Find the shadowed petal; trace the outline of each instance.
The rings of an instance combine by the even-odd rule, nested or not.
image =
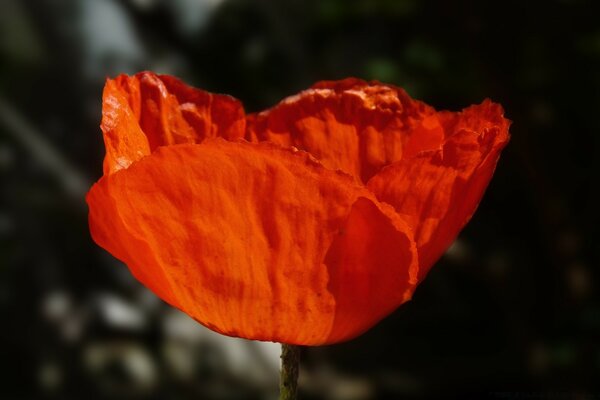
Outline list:
[[[421,102],[413,100],[400,88],[375,82],[369,82],[350,78],[339,81],[326,81],[318,83],[309,89],[284,100],[270,110],[248,116],[248,128],[247,139],[253,141],[271,141],[287,147],[292,146],[309,152],[327,167],[344,171],[365,182],[383,167],[402,158],[405,152],[412,154],[428,149],[438,149],[443,140],[443,132],[434,110]]]
[[[168,302],[212,329],[228,335],[306,345],[325,344],[354,337],[378,321],[410,296],[415,283],[416,253],[410,229],[389,206],[379,204],[372,194],[344,174],[327,170],[306,153],[287,150],[268,144],[253,144],[212,139],[197,145],[179,145],[163,147],[124,170],[104,177],[92,188],[87,199],[90,209],[90,227],[94,240],[128,265],[136,277]]]
[[[416,250],[411,238],[407,233],[411,229],[391,210],[387,209],[362,196],[354,204],[344,227],[330,247],[325,260],[330,274],[329,290],[336,299],[336,312],[332,330],[328,341],[337,342],[351,339],[367,330],[402,304],[410,299],[416,286],[418,269]]]
[[[368,182],[368,188],[373,191],[379,200],[391,204],[413,229],[419,253],[419,280],[422,280],[431,267],[454,240],[460,231],[474,213],[494,172],[500,153],[509,140],[508,129],[509,121],[504,118],[501,106],[485,100],[481,105],[471,107],[460,113],[440,113],[440,119],[445,129],[446,142],[440,150],[420,152],[413,157],[407,157],[385,168]]]

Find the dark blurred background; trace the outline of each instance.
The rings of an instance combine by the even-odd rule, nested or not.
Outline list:
[[[488,97],[504,105],[513,136],[475,217],[407,304],[362,337],[343,345],[303,349],[302,399],[447,398],[529,398],[600,399],[600,310],[598,260],[600,195],[600,2],[579,0],[516,1],[318,0],[273,1],[209,0],[123,0],[37,1],[0,0],[0,399],[275,399],[277,393],[278,345],[217,336],[159,301],[132,278],[126,268],[91,242],[87,227],[84,193],[101,174],[103,146],[100,130],[101,92],[105,77],[147,69],[176,75],[195,86],[241,98],[249,112],[263,109],[319,80],[354,76],[397,84],[437,108],[457,110]]]

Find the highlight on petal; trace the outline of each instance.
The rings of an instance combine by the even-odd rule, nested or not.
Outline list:
[[[245,113],[240,102],[229,96],[210,93],[190,87],[173,77],[146,72],[142,72],[133,76],[121,75],[113,80],[107,79],[103,95],[103,117],[101,125],[107,151],[104,163],[104,173],[108,174],[127,167],[132,163],[149,154],[160,146],[187,143],[199,143],[209,137],[222,137],[232,140],[243,137],[245,130]]]
[[[445,142],[439,150],[433,150],[418,153],[412,157],[407,157],[385,168],[368,182],[367,186],[380,201],[388,203],[409,223],[413,230],[419,253],[419,280],[422,280],[432,266],[454,240],[460,231],[473,215],[494,172],[501,151],[508,142],[509,138],[508,129],[510,122],[504,118],[502,107],[487,100],[480,105],[470,107],[460,113],[441,112],[439,118],[445,130]]]
[[[306,153],[285,149],[266,143],[229,142],[212,138],[199,145],[184,144],[162,147],[123,170],[103,177],[90,191],[87,198],[90,209],[90,228],[95,241],[129,266],[134,275],[166,301],[215,331],[234,336],[307,345],[327,344],[349,339],[363,332],[409,298],[416,284],[417,256],[411,230],[390,206],[379,203],[371,193],[345,174],[328,170]]]
[[[341,81],[325,81],[315,84],[312,88],[284,100],[270,110],[248,116],[248,130],[246,138],[251,141],[271,141],[286,147],[294,146],[310,153],[330,169],[339,169],[352,175],[359,181],[366,182],[383,167],[401,159],[405,153],[415,154],[420,151],[439,148],[443,140],[443,130],[434,109],[421,102],[411,99],[404,90],[395,86],[349,78]]]
[[[127,168],[134,162],[151,153],[147,137],[141,129],[137,118],[128,103],[127,93],[120,90],[116,82],[109,79],[106,83],[103,96],[103,104],[101,128],[103,132],[106,154],[104,159],[103,168],[105,175],[119,170]]]

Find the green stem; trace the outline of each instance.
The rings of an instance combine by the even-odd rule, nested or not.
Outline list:
[[[300,355],[300,347],[294,345],[282,344],[280,381],[280,391],[279,400],[297,400],[297,382],[299,373]]]

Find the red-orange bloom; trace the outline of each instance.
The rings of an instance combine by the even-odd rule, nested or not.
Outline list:
[[[510,134],[501,106],[487,100],[457,113],[435,111],[432,107],[412,99],[399,87],[354,79],[321,82],[261,113],[246,115],[238,100],[189,87],[173,77],[148,72],[108,80],[104,89],[102,129],[106,147],[103,176],[88,193],[90,231],[96,242],[126,264],[140,281],[167,302],[208,327],[226,335],[304,345],[320,345],[348,340],[367,330],[407,300],[434,263],[455,238],[476,209]]]

